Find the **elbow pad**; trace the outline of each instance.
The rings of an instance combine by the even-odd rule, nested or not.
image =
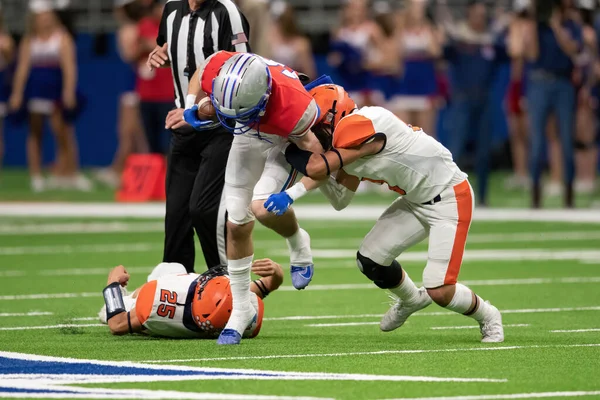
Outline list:
[[[334,177],[330,177],[326,185],[319,186],[321,191],[329,201],[334,208],[339,211],[347,207],[351,201],[355,193],[336,181]]]
[[[310,159],[313,153],[312,152],[300,149],[295,143],[291,143],[285,151],[285,156],[288,163],[293,167],[300,172],[305,176],[307,176],[307,166]]]

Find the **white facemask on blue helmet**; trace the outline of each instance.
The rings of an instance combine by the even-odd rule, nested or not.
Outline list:
[[[221,124],[235,134],[243,134],[252,129],[258,130],[259,120],[265,114],[269,97],[272,89],[272,79],[268,66],[262,58],[256,55],[247,53],[241,53],[233,56],[224,63],[217,76],[213,81],[211,100]],[[236,122],[234,128],[229,124]]]

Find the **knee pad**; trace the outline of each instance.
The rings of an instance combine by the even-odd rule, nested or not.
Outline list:
[[[244,225],[254,220],[254,216],[248,206],[238,199],[234,197],[226,197],[226,207],[228,215],[228,220],[232,223],[238,225]]]
[[[375,285],[382,289],[388,289],[396,287],[399,285],[402,278],[402,269],[399,263],[395,259],[390,266],[383,266],[376,263],[372,260],[364,256],[359,252],[357,252],[357,265],[361,272],[368,278],[375,283]]]

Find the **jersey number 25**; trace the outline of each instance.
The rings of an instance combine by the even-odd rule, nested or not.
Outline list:
[[[161,317],[166,317],[170,319],[173,319],[175,315],[177,300],[177,293],[162,289],[160,295],[159,299],[161,303],[157,309],[156,314]]]

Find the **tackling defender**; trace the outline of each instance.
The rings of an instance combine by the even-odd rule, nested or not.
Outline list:
[[[235,134],[226,169],[225,184],[225,200],[228,213],[227,232],[227,255],[233,300],[233,311],[226,328],[219,337],[218,344],[239,344],[242,333],[253,318],[255,313],[249,302],[250,268],[253,257],[252,231],[255,217],[264,225],[273,230],[286,239],[290,253],[292,283],[296,289],[303,289],[310,283],[313,273],[313,263],[309,233],[299,228],[293,209],[274,217],[265,211],[262,205],[269,195],[287,189],[295,181],[296,173],[285,160],[283,150],[288,140],[307,150],[321,152],[322,148],[310,129],[319,116],[319,110],[314,99],[307,92],[294,71],[280,64],[253,54],[220,51],[207,59],[191,78],[184,118],[189,124],[200,130],[214,122],[199,119],[197,101],[202,97],[209,97],[219,120]]]
[[[119,335],[144,332],[152,335],[175,338],[215,338],[222,330],[228,321],[232,306],[232,299],[229,280],[223,267],[214,267],[202,274],[188,274],[182,264],[172,263],[163,263],[158,265],[148,277],[148,281],[130,295],[126,294],[124,287],[129,280],[129,275],[123,266],[116,267],[108,275],[108,286],[102,291],[106,302],[99,313],[100,321],[108,324],[112,334]],[[276,290],[283,282],[283,271],[278,264],[269,259],[264,259],[253,262],[252,271],[261,277],[252,283],[250,295],[252,306],[256,311],[256,317],[243,333],[244,337],[256,337],[260,330],[264,312],[263,299],[271,292]]]
[[[348,205],[361,179],[388,185],[390,189],[402,196],[391,204],[364,239],[357,254],[357,263],[360,271],[381,288],[389,290],[398,299],[381,320],[380,327],[382,331],[390,331],[402,326],[409,316],[435,302],[440,306],[475,319],[480,325],[483,342],[503,342],[504,336],[501,315],[497,308],[474,293],[467,287],[457,282],[474,207],[473,192],[466,175],[454,163],[450,152],[438,142],[418,128],[406,124],[389,111],[380,107],[364,107],[359,110],[342,87],[335,85],[322,85],[310,91],[323,113],[313,129],[328,151],[323,154],[314,154],[290,145],[286,150],[286,157],[291,164],[306,176],[298,184],[284,192],[270,196],[263,206],[275,214],[283,212],[296,200],[307,192],[330,180],[330,174],[337,171],[337,178],[325,193],[337,210]],[[428,261],[423,273],[423,288],[418,288],[396,260],[400,253],[429,237]]]

